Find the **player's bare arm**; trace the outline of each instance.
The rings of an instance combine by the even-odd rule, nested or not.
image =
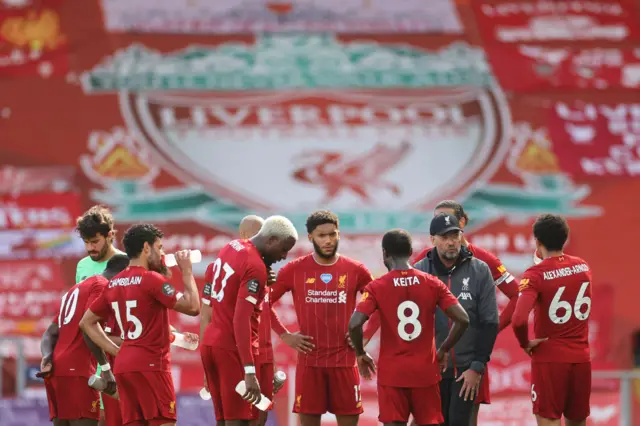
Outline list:
[[[120,348],[112,342],[106,334],[100,325],[102,318],[97,315],[88,308],[80,322],[80,327],[85,334],[100,348],[107,353],[113,356],[117,356]]]
[[[55,348],[59,335],[59,328],[57,322],[52,322],[42,336],[40,347],[42,356],[39,377],[44,377],[50,374],[53,368],[52,361],[53,352]]]
[[[190,258],[190,250],[182,250],[175,253],[175,255],[177,264],[181,271],[184,285],[184,292],[182,297],[176,303],[173,309],[178,312],[191,316],[197,316],[200,312],[200,299],[194,277],[192,271],[192,264]]]
[[[445,340],[437,351],[437,359],[444,372],[446,370],[448,363],[447,357],[449,352],[460,339],[469,326],[470,321],[467,313],[460,304],[455,304],[446,309],[445,313],[452,321],[452,325]]]
[[[357,358],[358,367],[361,374],[364,378],[370,380],[375,372],[375,364],[372,358],[364,349],[363,334],[363,326],[369,317],[363,313],[357,311],[353,313],[349,323],[349,333]]]
[[[83,333],[84,339],[87,346],[91,352],[98,362],[101,367],[101,377],[107,381],[107,387],[102,391],[109,395],[115,394],[116,390],[116,382],[110,364],[109,364],[104,351],[97,345],[92,341],[86,333]],[[112,342],[111,336],[108,336]]]

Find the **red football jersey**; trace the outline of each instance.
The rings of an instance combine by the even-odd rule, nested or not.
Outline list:
[[[441,378],[439,366],[437,362],[434,335],[436,306],[444,311],[451,306],[459,303],[456,297],[452,294],[444,283],[435,277],[415,269],[401,271],[394,270],[372,282],[366,288],[356,310],[370,317],[376,310],[380,313],[381,331],[381,344],[378,365],[378,383],[385,386],[402,387],[427,387],[439,382]]]
[[[308,366],[329,367],[351,367],[355,365],[355,352],[349,346],[346,339],[349,321],[355,307],[357,295],[372,279],[371,273],[363,264],[341,255],[333,265],[321,265],[315,261],[314,256],[310,254],[289,262],[279,271],[276,283],[272,286],[271,303],[275,303],[287,291],[291,290],[301,334],[312,336],[315,349],[309,354],[298,354],[298,361]]]
[[[54,320],[59,326],[59,336],[53,354],[54,375],[59,376],[84,376],[88,377],[95,374],[97,362],[91,353],[84,340],[83,333],[79,326],[80,321],[88,308],[103,292],[106,287],[108,280],[101,275],[97,275],[88,278],[73,286],[63,297],[57,316]]]
[[[267,268],[259,252],[250,240],[234,240],[222,248],[213,266],[211,285],[205,287],[203,300],[212,306],[212,319],[205,331],[203,344],[235,351],[238,351],[234,329],[234,315],[237,303],[247,301],[255,305],[251,322],[251,343],[253,354],[258,355],[258,333],[260,317],[267,279]]]
[[[112,336],[118,336],[122,338],[122,332],[119,327],[115,318],[112,314],[108,319],[103,322],[104,326],[104,330],[107,335]],[[113,369],[115,366],[115,359],[117,358],[107,353],[106,356],[108,361]]]
[[[173,308],[178,300],[182,297],[182,293],[177,293],[165,276],[138,266],[129,266],[111,280],[100,298],[91,305],[90,310],[104,319],[114,316],[119,328],[124,334],[124,340],[118,355],[118,362],[114,371],[118,373],[148,371],[171,371],[170,344],[169,309]]]
[[[535,338],[549,338],[534,350],[532,358],[534,362],[555,362],[578,363],[591,361],[588,337],[589,333],[588,322],[591,310],[592,276],[589,266],[584,260],[574,256],[565,255],[544,259],[540,264],[532,266],[524,273],[520,283],[520,293],[513,322],[522,325],[514,330],[521,345],[525,346],[529,340],[527,322],[530,311],[535,307],[534,316],[534,330]]]
[[[259,353],[256,358],[256,363],[269,363],[273,362],[273,351],[271,335],[271,310],[270,295],[271,291],[270,287],[266,287],[265,291],[265,295],[260,318],[259,333],[258,343],[259,345]]]

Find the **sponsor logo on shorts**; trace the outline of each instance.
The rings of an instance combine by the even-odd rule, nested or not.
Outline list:
[[[176,402],[175,401],[171,401],[169,404],[169,413],[171,414],[175,414],[175,406]]]
[[[331,290],[307,290],[307,296],[305,300],[306,303],[338,304],[342,304],[347,302],[347,295],[345,291]]]
[[[295,406],[296,410],[299,410],[301,406],[301,401],[302,395],[297,395],[296,398],[295,402]]]
[[[99,399],[95,401],[92,401],[91,406],[91,410],[89,410],[93,413],[97,412],[99,405],[100,400]]]

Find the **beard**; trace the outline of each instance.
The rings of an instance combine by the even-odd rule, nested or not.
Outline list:
[[[149,261],[149,270],[157,272],[166,277],[169,278],[172,276],[170,269],[165,265],[161,257],[159,261],[158,260],[157,262],[155,258],[150,258]]]
[[[443,257],[448,260],[453,261],[457,259],[460,253],[460,250],[455,251],[457,252],[445,251],[442,253],[442,257]]]
[[[315,242],[312,238],[312,242],[314,249],[315,253],[320,257],[326,259],[330,259],[336,255],[338,249],[339,243],[339,239],[337,242],[336,240],[336,245],[330,254],[327,254],[323,253],[321,247],[315,243]]]
[[[98,252],[87,252],[92,261],[98,262],[104,259],[109,249],[110,243],[109,241],[106,241],[102,249]]]

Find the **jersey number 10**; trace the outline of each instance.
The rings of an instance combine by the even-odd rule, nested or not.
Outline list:
[[[573,307],[569,302],[561,300],[561,298],[566,288],[565,286],[559,287],[549,307],[549,317],[552,322],[559,325],[567,323],[573,314],[578,320],[583,321],[588,319],[591,311],[591,298],[585,295],[587,289],[590,283],[585,281],[581,286]],[[557,315],[560,310],[564,310],[564,314],[561,316]],[[581,312],[582,306],[586,306],[585,312]]]

